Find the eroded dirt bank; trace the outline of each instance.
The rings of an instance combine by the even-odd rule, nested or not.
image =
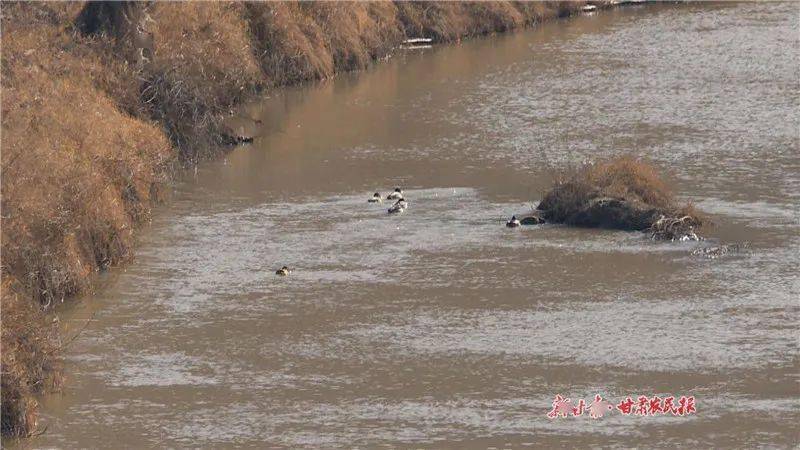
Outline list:
[[[361,69],[390,53],[405,38],[423,36],[442,42],[511,29],[574,13],[584,2],[390,3],[233,3],[127,4],[78,3],[2,4],[2,350],[2,434],[27,435],[35,429],[36,403],[32,395],[53,385],[58,344],[38,305],[47,306],[90,289],[93,273],[129,259],[136,227],[148,221],[152,205],[160,199],[160,189],[176,166],[215,155],[225,142],[219,120],[246,97],[259,90],[306,80],[324,79],[339,72]]]

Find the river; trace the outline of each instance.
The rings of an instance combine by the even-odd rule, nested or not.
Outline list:
[[[546,24],[530,30],[426,50],[401,52],[367,71],[308,86],[280,90],[243,108],[244,114],[261,121],[255,142],[186,174],[142,234],[134,263],[105,275],[97,292],[61,311],[71,333],[90,321],[67,353],[65,391],[42,399],[44,434],[21,444],[33,447],[389,447],[664,446],[737,447],[798,445],[800,416],[798,332],[800,320],[800,6],[794,2],[628,7]],[[501,220],[538,202],[560,168],[628,152],[648,158],[664,171],[680,198],[710,214],[714,222],[704,243],[655,243],[638,233],[577,229],[549,225],[506,229]],[[602,417],[546,417],[557,394],[589,402],[598,394],[616,404],[630,396],[695,396],[695,414],[626,415],[615,409]],[[389,216],[386,207],[365,202],[376,190],[385,195],[396,186],[403,187],[411,207],[401,216]],[[696,246],[751,241],[752,252],[711,259],[690,254]],[[295,268],[288,278],[273,274],[283,264]]]

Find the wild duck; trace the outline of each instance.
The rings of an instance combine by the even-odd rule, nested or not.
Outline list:
[[[290,274],[292,270],[287,267],[288,266],[283,266],[282,268],[277,270],[275,273],[280,276],[285,276]]]
[[[408,208],[408,203],[401,197],[388,209],[388,213],[391,214],[401,213],[406,209]]]
[[[401,188],[397,187],[396,187],[393,192],[388,195],[387,195],[386,199],[391,200],[395,200],[402,199],[403,197],[403,193]]]
[[[517,227],[519,227],[521,224],[519,220],[517,219],[515,215],[513,215],[511,219],[506,223],[506,226],[510,228]]]
[[[381,193],[375,192],[371,198],[367,200],[369,201],[367,202],[374,203],[382,203],[382,198],[380,194]]]

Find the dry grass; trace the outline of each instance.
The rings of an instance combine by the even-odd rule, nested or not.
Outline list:
[[[397,2],[399,19],[402,23],[406,35],[432,38],[438,42],[450,42],[473,36],[505,31],[538,22],[572,14],[578,10],[586,2],[496,2]]]
[[[151,117],[162,124],[173,143],[177,145],[185,161],[194,162],[215,153],[221,143],[220,117],[253,92],[261,79],[261,73],[256,61],[248,27],[243,18],[244,5],[235,3],[166,3],[153,5],[150,12],[151,22],[147,22],[153,41],[153,56],[143,67],[142,74],[141,99]]]
[[[251,3],[247,5],[247,19],[257,46],[257,56],[268,85],[275,86],[302,81],[328,78],[339,72],[363,69],[374,60],[388,54],[404,37],[397,18],[397,10],[393,3],[354,3],[334,2],[282,3]]]
[[[32,431],[35,403],[31,394],[42,388],[53,364],[49,325],[45,327],[40,308],[91,288],[92,273],[130,258],[136,226],[148,220],[151,208],[176,159],[191,163],[217,153],[222,137],[221,119],[240,101],[257,90],[307,80],[327,79],[339,72],[361,69],[392,51],[405,37],[431,37],[441,42],[501,31],[578,11],[583,2],[367,3],[211,3],[2,3],[2,11],[2,247],[2,374],[3,434],[24,435]]]
[[[72,54],[62,46],[53,44],[63,37],[60,30],[47,24],[14,28],[16,23],[3,22],[5,34],[14,33],[15,39],[3,40],[2,162],[3,272],[15,276],[36,299],[47,302],[78,292],[85,286],[86,274],[127,258],[134,226],[148,219],[150,201],[172,155],[168,140],[156,125],[125,115],[111,99],[83,75],[102,63],[88,54]]]
[[[148,219],[151,201],[174,154],[164,133],[155,125],[126,115],[101,87],[120,86],[117,78],[93,76],[107,68],[101,55],[92,52],[95,41],[84,42],[69,33],[63,25],[73,5],[49,4],[3,5],[2,78],[2,248],[2,418],[4,434],[24,435],[32,431],[35,402],[31,394],[41,389],[53,365],[51,352],[44,350],[54,344],[39,312],[41,303],[47,305],[89,288],[92,273],[130,257],[134,227]]]
[[[58,337],[55,325],[47,323],[40,310],[27,298],[16,294],[10,280],[6,278],[0,288],[3,318],[2,335],[2,374],[0,378],[2,393],[2,435],[7,436],[27,436],[36,429],[36,420],[37,404],[34,395],[58,384],[57,371],[58,359],[55,354]]]
[[[626,156],[573,169],[560,175],[551,189],[544,197],[537,209],[544,211],[547,221],[581,226],[643,230],[653,228],[654,237],[673,238],[692,227],[699,227],[704,222],[700,215],[690,204],[682,207],[677,204],[673,194],[652,164],[641,160]]]

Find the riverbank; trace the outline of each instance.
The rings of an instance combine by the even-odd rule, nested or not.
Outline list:
[[[241,4],[235,3],[172,4],[7,4],[3,5],[2,103],[2,162],[3,349],[2,434],[24,436],[35,430],[35,394],[53,386],[53,370],[57,365],[54,325],[47,322],[39,310],[91,290],[94,273],[130,259],[137,228],[148,221],[152,206],[161,200],[161,189],[176,168],[220,153],[227,140],[220,120],[242,100],[262,90],[298,82],[323,79],[342,72],[362,69],[389,54],[407,37],[430,37],[436,42],[452,42],[466,37],[500,32],[575,13],[584,2],[494,3]]]

